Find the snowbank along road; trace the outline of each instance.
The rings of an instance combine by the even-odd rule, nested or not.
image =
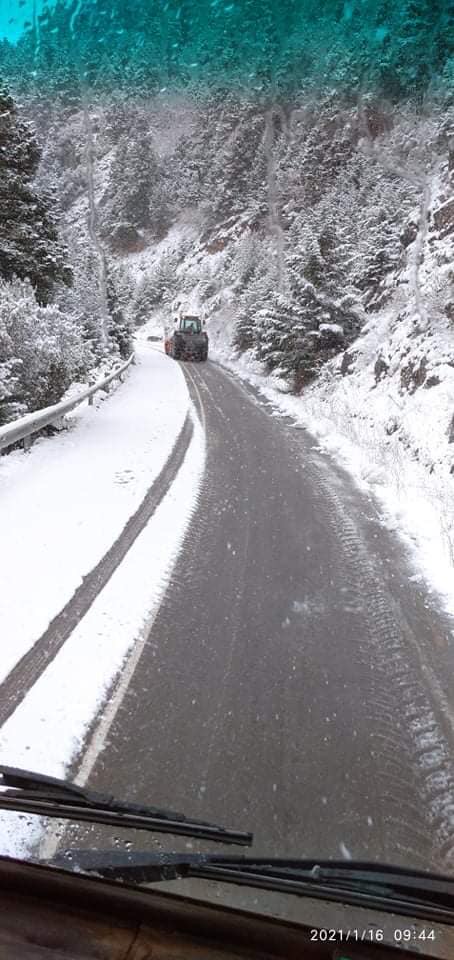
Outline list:
[[[138,664],[116,705],[88,780],[93,787],[255,832],[254,853],[314,857],[349,856],[448,869],[454,863],[454,731],[450,681],[454,666],[451,645],[452,625],[421,586],[399,541],[380,524],[375,505],[359,493],[347,476],[317,450],[311,437],[217,365],[183,365],[193,400],[207,429],[207,463],[198,505]],[[85,780],[83,756],[72,770]],[[90,749],[96,748],[96,729]]]
[[[118,675],[132,646],[137,658],[161,598],[195,505],[204,463],[204,440],[180,366],[164,358],[146,343],[138,345],[139,363],[126,384],[96,410],[85,407],[78,410],[77,421],[64,435],[38,442],[26,457],[21,453],[3,458],[0,467],[2,542],[0,621],[2,625],[2,655],[0,683],[0,756],[3,763],[35,769],[62,777],[75,754],[79,753],[92,721]],[[1,815],[2,842],[13,855],[23,832],[21,823]]]

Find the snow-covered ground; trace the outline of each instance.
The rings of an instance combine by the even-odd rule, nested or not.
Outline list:
[[[106,400],[92,407],[82,404],[68,419],[70,428],[57,438],[37,440],[28,455],[20,451],[0,458],[0,522],[2,531],[0,617],[2,639],[0,681],[43,633],[49,623],[71,597],[83,577],[96,565],[116,539],[167,460],[183,424],[188,407],[188,394],[182,371],[145,341],[138,342],[137,361],[124,385]]]
[[[136,664],[195,505],[204,462],[204,434],[192,409],[181,369],[146,342],[145,334],[137,349],[138,361],[127,382],[98,409],[80,409],[68,435],[38,442],[27,457],[20,453],[3,459],[0,466],[2,522],[9,539],[1,575],[8,582],[1,599],[2,633],[5,655],[1,662],[3,675],[35,639],[70,596],[81,579],[117,537],[129,516],[134,512],[170,454],[189,408],[194,419],[194,433],[185,460],[167,494],[127,555],[60,652],[0,731],[0,762],[62,776],[80,750],[90,724],[127,657],[130,672]],[[39,823],[21,829],[22,817],[2,815],[0,841],[2,852],[17,853],[37,835]],[[21,551],[27,543],[26,563],[21,564]]]

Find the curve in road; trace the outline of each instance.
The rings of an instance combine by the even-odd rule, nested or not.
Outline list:
[[[142,656],[90,778],[91,786],[122,796],[171,807],[255,833],[254,854],[317,857],[351,856],[442,870],[453,866],[454,852],[454,743],[449,678],[453,671],[452,624],[436,608],[425,589],[410,579],[414,572],[399,540],[381,526],[375,504],[360,494],[346,474],[317,450],[312,438],[216,364],[184,366],[195,404],[206,420],[207,464],[200,501]]]

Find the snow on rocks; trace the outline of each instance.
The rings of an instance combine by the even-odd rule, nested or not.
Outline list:
[[[339,324],[335,323],[321,323],[319,326],[319,331],[322,333],[331,333],[343,336],[344,332],[343,326]]]

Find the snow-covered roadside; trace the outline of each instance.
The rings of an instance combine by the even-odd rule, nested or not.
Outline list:
[[[333,455],[351,474],[361,489],[376,498],[381,506],[384,525],[395,530],[405,540],[414,562],[415,577],[421,576],[440,597],[444,607],[450,614],[454,613],[454,474],[450,472],[454,462],[454,447],[449,445],[449,426],[454,414],[454,369],[443,360],[449,346],[447,334],[430,337],[423,344],[428,377],[435,366],[440,383],[428,388],[417,388],[413,394],[401,390],[400,367],[397,357],[388,377],[375,381],[375,364],[377,345],[390,344],[394,335],[404,344],[412,343],[410,317],[405,324],[397,325],[394,311],[384,314],[380,326],[376,320],[355,344],[355,371],[344,377],[340,371],[342,356],[327,365],[318,381],[298,397],[285,392],[283,382],[265,374],[261,365],[245,354],[232,359],[229,324],[214,331],[211,353],[221,364],[256,387],[278,410],[290,415],[313,435],[321,449]],[[422,345],[415,344],[413,352],[415,357]]]
[[[193,411],[194,433],[185,460],[171,488],[123,561],[70,638],[19,707],[2,728],[0,736],[0,762],[63,777],[72,760],[78,756],[89,726],[103,702],[114,678],[125,665],[128,653],[132,653],[136,661],[158,610],[160,601],[196,504],[200,480],[203,472],[205,450],[203,430]],[[37,819],[4,814],[0,818],[0,847],[3,854],[21,856],[39,839],[42,827]]]
[[[0,681],[39,637],[72,595],[84,576],[95,566],[119,535],[128,519],[135,511],[168,458],[184,422],[189,402],[187,387],[181,370],[148,342],[145,329],[137,345],[137,365],[132,368],[127,380],[109,399],[94,407],[83,404],[71,415],[72,428],[57,437],[36,441],[29,454],[18,452],[0,458],[0,520],[2,549],[0,557],[0,630],[2,638],[0,665]]]

